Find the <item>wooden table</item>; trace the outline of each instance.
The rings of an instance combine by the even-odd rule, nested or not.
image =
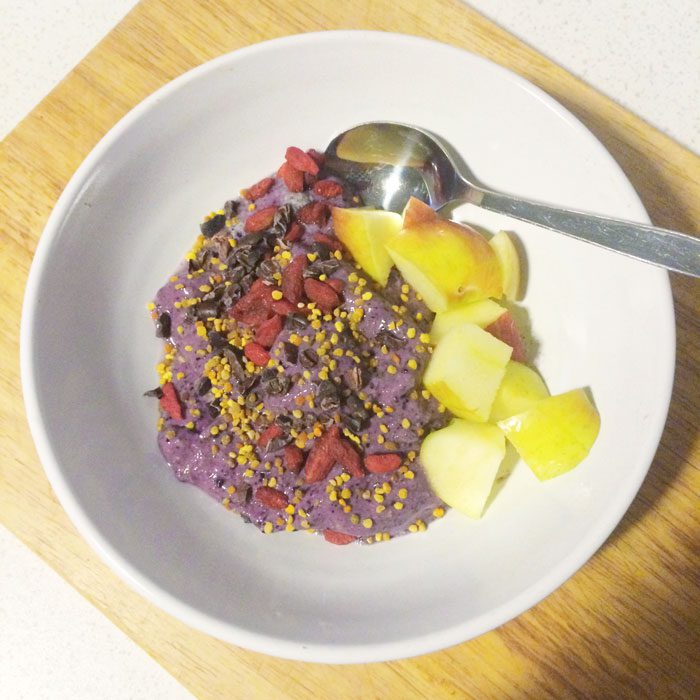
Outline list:
[[[0,520],[199,698],[288,698],[627,697],[700,697],[700,510],[698,506],[700,451],[697,435],[699,412],[700,288],[696,280],[673,278],[678,330],[676,384],[666,429],[646,482],[621,524],[586,566],[538,606],[496,630],[452,649],[411,660],[360,666],[328,666],[282,661],[239,649],[192,630],[163,613],[126,587],[83,542],[59,505],[42,471],[28,432],[21,396],[18,366],[18,331],[23,289],[34,249],[50,210],[75,169],[105,132],[134,105],[167,81],[210,58],[261,40],[311,30],[347,28],[388,30],[431,37],[476,52],[516,71],[551,94],[585,122],[623,167],[656,224],[700,234],[700,159],[455,0],[358,0],[352,3],[316,0],[229,0],[145,0],[0,144],[0,268],[2,276],[0,350]]]

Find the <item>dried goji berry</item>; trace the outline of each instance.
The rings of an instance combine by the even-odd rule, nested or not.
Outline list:
[[[319,168],[323,166],[325,159],[325,155],[322,153],[314,149],[308,149],[307,153],[316,163],[319,167]]]
[[[304,467],[306,483],[313,483],[324,479],[328,474],[336,460],[336,446],[339,436],[339,431],[338,427],[334,425],[329,428],[314,444],[306,460],[305,469]]]
[[[245,345],[244,353],[247,358],[256,365],[262,367],[266,366],[270,359],[269,353],[259,344],[255,342],[250,342]]]
[[[253,326],[257,326],[271,317],[272,313],[271,305],[273,300],[271,295],[272,289],[259,278],[251,286],[247,294],[242,297],[229,311],[229,315],[239,321]]]
[[[329,179],[324,179],[316,182],[313,187],[314,193],[325,198],[333,198],[342,194],[343,190],[342,185],[337,181]]]
[[[176,390],[172,382],[167,382],[161,387],[162,395],[159,401],[161,409],[167,413],[172,418],[178,420],[182,420],[183,416],[182,407]]]
[[[336,461],[341,464],[346,471],[353,477],[361,477],[365,474],[362,465],[362,458],[348,440],[341,437],[335,445],[335,451]]]
[[[299,473],[304,462],[304,455],[302,450],[297,446],[292,444],[285,446],[283,454],[283,462],[286,469],[294,473]]]
[[[385,473],[393,471],[401,465],[402,459],[400,455],[393,453],[386,453],[384,454],[377,454],[367,455],[365,458],[364,463],[367,470],[372,473]]]
[[[271,440],[275,438],[280,437],[283,433],[282,429],[276,424],[271,424],[262,432],[257,441],[257,445],[262,448],[266,448]]]
[[[304,300],[304,282],[303,273],[307,265],[307,259],[306,255],[298,255],[282,270],[281,289],[284,297],[294,305]]]
[[[282,317],[276,314],[273,317],[261,323],[257,328],[255,335],[255,341],[268,350],[273,344],[278,335],[282,329]]]
[[[277,176],[282,180],[290,192],[302,192],[304,189],[305,180],[303,171],[299,170],[289,163],[285,162],[280,167],[277,172]]]
[[[339,239],[330,236],[319,232],[314,234],[314,241],[321,244],[334,251],[337,250],[342,250],[342,244]]]
[[[289,503],[289,499],[282,491],[266,486],[259,486],[255,492],[255,500],[269,508],[280,510],[286,507]]]
[[[353,536],[343,533],[337,531],[329,530],[324,530],[323,533],[324,539],[330,543],[338,545],[345,545],[355,541],[357,538]]]
[[[326,280],[326,284],[331,287],[339,294],[343,292],[345,285],[342,279],[333,278]]]
[[[274,179],[269,177],[261,180],[250,187],[250,188],[242,190],[241,193],[244,197],[250,201],[255,201],[261,197],[268,193],[274,183]]]
[[[286,316],[293,313],[298,310],[296,306],[286,299],[278,300],[272,302],[272,309],[275,314],[282,316]]]
[[[327,313],[331,313],[340,303],[340,298],[337,292],[329,285],[313,278],[307,278],[303,280],[303,287],[306,294],[311,301],[315,302],[322,312]]]
[[[328,207],[325,203],[318,201],[311,202],[299,209],[297,213],[297,217],[303,224],[315,224],[319,226],[323,226],[327,223],[330,211]]]
[[[277,206],[271,206],[252,213],[246,220],[244,226],[244,230],[249,233],[262,231],[272,227],[277,210]]]
[[[297,147],[291,146],[286,150],[285,157],[286,161],[299,170],[315,175],[319,172],[319,166],[314,159],[314,158]]]
[[[305,231],[305,227],[300,222],[294,221],[290,225],[285,235],[285,239],[289,242],[294,242],[300,239]]]
[[[506,311],[495,321],[486,327],[485,330],[500,340],[513,348],[511,359],[520,362],[527,362],[527,357],[523,340],[514,317],[510,311]]]

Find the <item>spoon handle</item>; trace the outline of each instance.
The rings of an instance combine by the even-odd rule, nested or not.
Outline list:
[[[500,193],[473,188],[470,193],[469,201],[485,209],[544,227],[664,268],[695,277],[700,277],[700,239],[684,234],[648,225],[571,210],[557,208]]]

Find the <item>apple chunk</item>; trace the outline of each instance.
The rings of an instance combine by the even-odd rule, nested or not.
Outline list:
[[[385,243],[399,232],[403,221],[399,214],[387,211],[355,208],[342,208],[334,207],[332,211],[334,230],[340,241],[345,245],[364,271],[382,286],[386,285],[393,262],[385,249]]]
[[[433,220],[423,221],[404,228],[386,243],[387,251],[406,280],[421,295],[430,309],[437,312],[444,311],[451,305],[463,301],[474,301],[490,297],[500,297],[502,293],[501,271],[496,254],[483,236],[471,228],[454,222],[437,218]]]
[[[463,324],[454,328],[436,345],[424,375],[423,381],[427,389],[455,415],[483,423],[488,419],[496,393],[505,373],[505,369],[512,352],[510,347],[474,324]]]
[[[427,204],[415,197],[410,197],[402,215],[403,219],[403,228],[407,228],[416,224],[428,221],[432,221],[439,218],[437,212]]]
[[[587,456],[597,437],[600,426],[600,416],[582,388],[543,399],[524,412],[499,421],[498,425],[526,463],[541,481],[558,476],[574,468]]]
[[[539,374],[529,367],[516,361],[512,360],[507,364],[504,377],[494,399],[489,421],[497,422],[528,410],[537,402],[549,396],[548,390]]]
[[[472,518],[480,518],[492,488],[505,453],[505,440],[500,430],[493,425],[472,423],[464,420],[456,419],[449,425],[428,435],[421,445],[420,459],[430,486],[436,495],[452,508]]]
[[[506,309],[491,299],[484,299],[479,301],[462,304],[436,315],[431,328],[430,335],[433,342],[438,342],[454,327],[467,323],[475,324],[483,328],[490,325],[506,312]]]
[[[521,280],[520,275],[520,263],[518,253],[516,248],[507,232],[501,230],[488,241],[494,251],[499,262],[502,276],[503,293],[507,300],[514,301],[518,299]]]

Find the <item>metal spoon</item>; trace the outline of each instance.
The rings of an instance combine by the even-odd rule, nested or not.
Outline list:
[[[351,183],[366,204],[401,213],[410,196],[415,196],[437,210],[467,203],[556,231],[667,269],[700,278],[700,240],[685,234],[652,226],[548,205],[493,191],[478,184],[464,164],[458,165],[459,156],[450,154],[449,149],[426,131],[404,124],[389,122],[371,122],[351,128],[333,139],[325,151],[324,172],[334,174]]]

